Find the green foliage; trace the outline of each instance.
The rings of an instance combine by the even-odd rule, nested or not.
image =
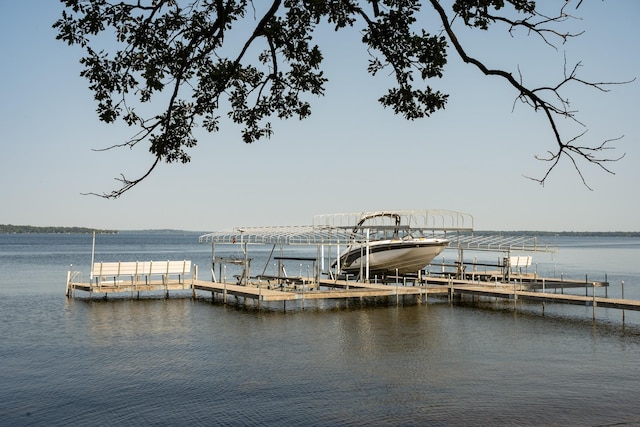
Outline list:
[[[134,0],[113,2],[105,0],[60,0],[65,6],[62,16],[54,25],[59,40],[84,48],[82,76],[87,79],[98,105],[97,112],[101,120],[110,124],[119,119],[139,129],[131,140],[114,146],[133,146],[145,140],[156,159],[151,168],[138,180],[122,178],[123,188],[105,196],[117,197],[147,176],[159,162],[189,162],[188,149],[196,145],[193,128],[199,126],[212,133],[219,130],[223,113],[242,127],[242,140],[249,143],[272,135],[271,119],[305,118],[312,114],[308,96],[323,96],[327,80],[322,72],[323,48],[314,43],[314,33],[319,26],[327,24],[336,30],[356,26],[361,31],[363,46],[371,56],[367,70],[372,76],[384,72],[394,80],[389,90],[378,99],[382,105],[411,120],[428,116],[445,107],[448,96],[433,87],[435,79],[442,77],[450,42],[465,62],[473,64],[486,74],[502,75],[515,87],[521,100],[538,110],[571,117],[558,93],[551,93],[551,98],[562,104],[559,108],[541,99],[536,90],[529,90],[511,77],[511,73],[487,70],[480,61],[466,56],[452,29],[453,17],[460,17],[465,26],[486,31],[492,23],[506,24],[508,29],[523,27],[530,33],[539,35],[548,43],[543,25],[561,22],[568,16],[562,11],[557,17],[547,17],[537,12],[535,2],[523,0],[455,0],[446,12],[439,0],[279,0],[263,1],[241,0]],[[438,17],[443,26],[430,33],[423,22],[429,14]],[[561,151],[571,152],[555,130],[555,124],[550,117]],[[554,31],[549,33],[565,40],[569,35]],[[159,110],[141,115],[142,106]]]
[[[40,227],[36,226],[22,225],[0,224],[0,234],[36,233],[57,234],[88,234],[94,232],[101,234],[116,234],[117,230],[104,230],[81,227],[66,227],[48,226]]]
[[[498,11],[505,6],[505,0],[456,0],[453,5],[453,11],[463,19],[466,25],[482,29],[487,30],[490,24],[496,20],[496,16],[492,16],[492,10]],[[516,11],[525,13],[529,15],[535,15],[536,11],[536,5],[534,1],[524,0],[515,0],[511,1],[507,1]]]
[[[185,149],[197,144],[191,131],[198,122],[209,131],[218,131],[221,106],[225,100],[229,108],[227,114],[234,122],[244,125],[243,140],[248,143],[273,134],[268,117],[304,119],[311,114],[310,106],[304,95],[323,95],[326,79],[321,71],[322,55],[320,47],[312,43],[314,30],[323,21],[334,25],[336,30],[362,22],[364,26],[362,42],[373,52],[369,72],[373,75],[386,68],[393,69],[397,85],[379,99],[381,103],[410,119],[426,116],[445,106],[447,96],[429,87],[416,87],[415,82],[441,76],[446,62],[446,39],[423,31],[416,33],[412,29],[422,8],[420,1],[414,0],[375,2],[378,13],[372,16],[371,2],[302,0],[273,1],[267,10],[260,2],[242,1],[192,1],[158,0],[142,2],[108,2],[104,0],[61,0],[67,8],[54,26],[58,31],[58,39],[85,48],[86,54],[81,61],[85,68],[81,75],[86,78],[97,102],[100,120],[110,123],[122,116],[126,124],[143,126],[143,137],[149,139],[151,152],[168,162],[189,162]],[[149,119],[138,116],[132,102],[147,103],[166,90],[170,98],[166,111]],[[234,26],[252,24],[242,44],[228,36]],[[92,46],[109,33],[114,35],[108,47],[117,46],[115,52],[98,51]],[[249,58],[250,47],[261,41],[256,57]],[[472,9],[471,5],[462,4],[461,8]],[[259,21],[254,17],[263,14]]]

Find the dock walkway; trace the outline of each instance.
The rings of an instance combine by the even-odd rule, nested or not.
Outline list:
[[[251,298],[262,301],[287,301],[309,299],[337,299],[393,296],[398,295],[410,295],[425,296],[429,294],[445,294],[449,291],[444,287],[423,286],[393,286],[389,285],[328,280],[321,280],[318,287],[307,289],[304,285],[296,288],[281,288],[277,289],[271,288],[264,284],[260,286],[248,286],[197,280],[193,285],[194,290]]]
[[[194,293],[200,291],[255,299],[261,301],[287,301],[307,299],[329,299],[375,297],[385,297],[399,295],[412,295],[425,298],[429,295],[473,295],[477,296],[571,304],[640,311],[640,301],[636,300],[613,298],[591,295],[580,295],[524,290],[521,283],[482,282],[458,279],[456,280],[427,276],[424,284],[417,285],[363,283],[351,281],[323,279],[316,285],[295,286],[275,288],[266,284],[241,285],[193,279],[185,281],[152,281],[141,284],[102,282],[104,283],[69,283],[70,291],[82,291],[94,294],[135,293],[153,291],[160,291],[164,292],[190,290]],[[592,288],[606,285],[602,282],[593,282],[589,283],[572,281],[567,286],[574,287],[578,285]],[[560,283],[550,280],[549,289],[555,289]]]
[[[247,298],[259,302],[283,302],[294,301],[301,302],[303,309],[305,300],[345,300],[359,298],[396,298],[396,304],[401,296],[413,296],[418,303],[427,302],[430,295],[452,298],[468,295],[475,297],[499,298],[516,302],[523,301],[590,306],[594,308],[594,319],[596,307],[624,310],[640,311],[640,300],[634,300],[596,296],[595,292],[596,288],[608,286],[608,282],[524,277],[509,283],[429,276],[423,276],[421,281],[386,283],[365,283],[354,281],[323,279],[316,281],[300,281],[277,286],[261,281],[245,284],[216,282],[182,277],[170,280],[166,277],[161,280],[148,280],[141,282],[134,280],[98,281],[86,283],[75,282],[70,276],[67,285],[67,296],[74,297],[76,291],[88,292],[90,300],[94,295],[127,294],[139,297],[141,292],[163,292],[167,298],[170,291],[189,291],[194,299],[199,291],[211,293],[212,299],[219,298],[226,303],[229,297],[238,297]],[[575,288],[583,286],[586,290],[585,295],[565,294],[563,288]],[[562,293],[556,292],[560,288]]]
[[[456,285],[452,287],[454,294],[472,295],[486,297],[494,297],[507,299],[536,301],[589,306],[598,307],[640,311],[640,300],[633,300],[603,297],[599,297],[594,294],[590,296],[585,295],[563,294],[544,292],[518,290],[513,284],[501,284],[500,286]]]
[[[444,278],[425,277],[425,284],[404,285],[400,283],[383,284],[352,282],[341,280],[320,280],[317,288],[309,289],[299,288],[295,291],[291,288],[271,289],[267,285],[255,286],[246,286],[204,281],[194,281],[194,290],[207,291],[213,294],[222,294],[224,302],[228,295],[246,297],[261,301],[286,301],[320,299],[346,299],[350,298],[416,296],[418,301],[427,300],[430,295],[453,298],[457,295],[466,295],[522,301],[544,302],[589,306],[594,307],[594,316],[596,307],[640,311],[640,300],[621,299],[595,295],[595,288],[608,286],[607,282],[588,282],[571,280],[566,283],[568,288],[583,287],[591,289],[592,295],[581,295],[557,293],[556,289],[562,285],[558,279],[544,279],[545,283],[549,283],[548,290],[553,288],[554,292],[543,292],[530,289],[542,289],[537,282],[525,284],[519,282],[507,283],[444,279]]]
[[[68,282],[66,293],[68,297],[75,296],[76,291],[82,291],[88,293],[90,299],[96,294],[102,294],[105,298],[109,295],[114,294],[130,294],[139,297],[142,292],[163,292],[167,298],[170,292],[192,290],[192,280],[163,280],[148,280],[144,282],[133,282],[125,280],[113,280],[102,282],[92,282],[86,283]]]

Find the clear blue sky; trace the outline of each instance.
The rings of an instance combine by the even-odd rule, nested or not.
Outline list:
[[[451,50],[445,78],[433,86],[451,95],[447,108],[422,121],[408,122],[381,107],[376,100],[384,91],[384,77],[371,78],[366,72],[366,55],[357,34],[342,36],[326,31],[318,41],[325,52],[327,76],[331,81],[324,98],[312,99],[313,117],[304,121],[274,122],[275,136],[249,146],[241,142],[239,130],[231,125],[218,134],[199,133],[200,141],[188,165],[163,165],[147,180],[115,201],[80,194],[116,189],[120,172],[132,177],[146,170],[152,159],[145,149],[98,152],[92,150],[123,142],[134,134],[131,129],[99,123],[87,84],[79,75],[81,50],[58,41],[51,26],[61,13],[61,3],[53,0],[0,1],[1,70],[0,87],[0,138],[2,149],[0,175],[0,223],[128,229],[169,228],[205,231],[226,229],[232,226],[309,224],[314,214],[390,209],[450,209],[472,214],[478,230],[640,231],[640,177],[639,116],[640,82],[614,87],[607,95],[584,87],[570,93],[570,100],[589,130],[585,144],[624,135],[613,155],[627,153],[622,161],[609,165],[616,175],[610,175],[587,163],[579,164],[594,192],[584,187],[569,161],[564,160],[543,187],[523,176],[542,177],[547,165],[533,158],[555,147],[544,118],[514,101],[516,93],[497,78],[486,78],[471,66],[462,64]],[[581,77],[594,81],[622,81],[640,77],[639,31],[640,3],[635,0],[584,2],[575,14],[583,19],[572,24],[586,33],[555,51],[537,40],[519,35],[513,40],[504,32],[465,37],[470,54],[516,73],[519,64],[525,79],[554,82],[561,77],[565,51],[569,65],[582,60]]]

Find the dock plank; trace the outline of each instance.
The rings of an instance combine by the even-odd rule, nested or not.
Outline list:
[[[427,293],[442,293],[448,291],[444,289],[429,289],[425,287],[399,287],[377,284],[367,284],[351,282],[347,283],[343,281],[321,281],[320,285],[325,286],[329,283],[336,289],[296,291],[275,289],[269,289],[265,286],[261,287],[228,284],[204,281],[194,281],[194,289],[213,292],[227,292],[227,294],[253,298],[265,301],[280,301],[310,299],[325,299],[371,297],[402,295],[423,295]]]
[[[536,301],[591,306],[628,310],[640,311],[640,300],[618,299],[605,297],[550,293],[544,292],[523,291],[519,290],[512,285],[505,285],[492,287],[486,286],[464,286],[456,285],[452,286],[454,293],[471,294],[480,296],[497,297],[510,299],[515,298]]]
[[[640,311],[640,300],[618,299],[605,297],[545,292],[528,289],[521,283],[482,282],[474,280],[426,276],[423,284],[414,283],[406,286],[400,283],[364,283],[352,281],[321,279],[313,288],[307,288],[310,284],[303,286],[275,288],[262,284],[241,285],[192,279],[184,281],[151,281],[147,283],[134,283],[127,281],[76,283],[68,283],[69,288],[73,291],[78,290],[93,294],[132,293],[150,291],[158,291],[167,292],[172,291],[191,290],[194,295],[196,291],[204,291],[254,299],[261,301],[284,301],[314,299],[340,299],[412,295],[420,297],[440,294],[453,296],[457,294],[564,304],[571,304],[615,309]],[[592,293],[598,286],[607,286],[607,282],[589,282],[569,281],[566,286],[572,287],[577,284],[592,288]]]

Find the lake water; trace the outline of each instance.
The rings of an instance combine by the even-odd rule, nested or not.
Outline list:
[[[66,274],[70,264],[88,274],[91,257],[91,235],[0,235],[0,426],[172,425],[289,425],[322,426],[579,425],[583,426],[640,425],[640,315],[626,311],[624,324],[621,311],[598,309],[596,322],[592,321],[592,307],[549,305],[519,303],[515,311],[512,302],[450,303],[445,299],[430,298],[428,304],[360,306],[257,311],[240,305],[213,303],[203,295],[195,301],[187,297],[127,299],[67,299],[64,295]],[[605,273],[610,282],[609,297],[620,297],[623,280],[625,297],[640,299],[640,238],[557,238],[548,241],[561,249],[557,254],[534,254],[534,267],[541,273],[603,280]],[[208,274],[211,246],[197,244],[196,234],[131,232],[96,237],[96,261],[190,259],[201,267],[200,279]],[[260,259],[270,248],[257,251],[253,267],[261,271]]]

